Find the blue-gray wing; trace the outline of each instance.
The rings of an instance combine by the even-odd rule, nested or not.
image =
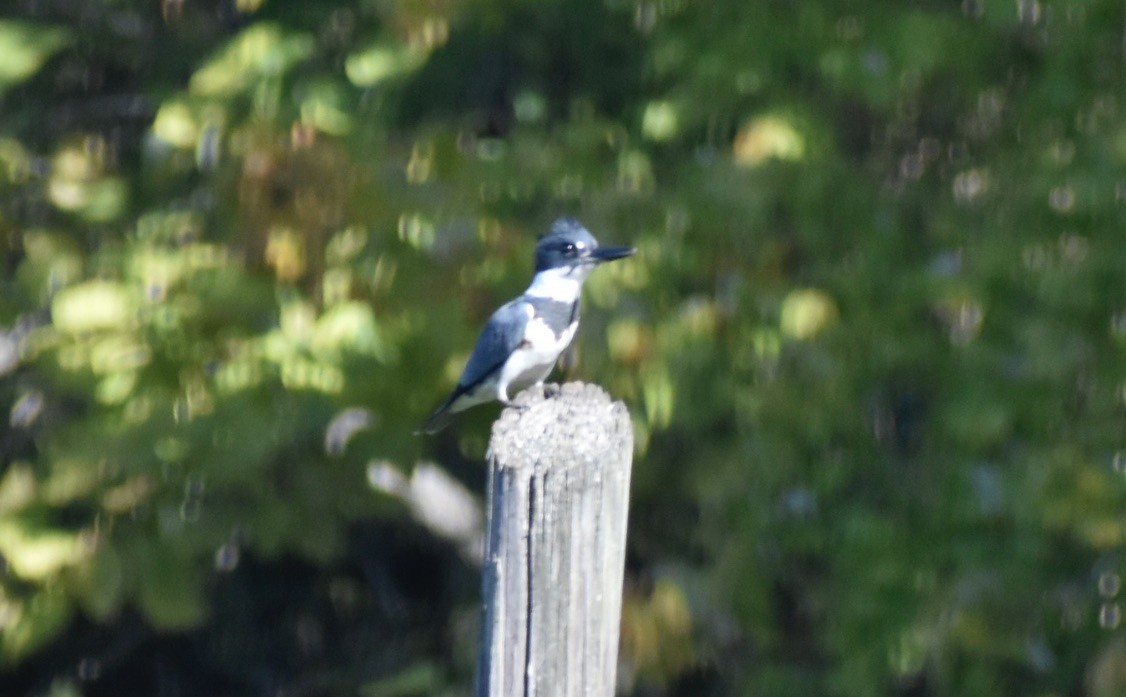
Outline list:
[[[477,340],[460,378],[456,392],[464,393],[470,390],[495,371],[520,344],[524,339],[526,326],[532,315],[532,307],[521,299],[516,299],[502,306],[489,319]]]
[[[437,433],[452,420],[454,413],[451,409],[463,395],[471,392],[502,365],[523,340],[527,324],[533,313],[532,305],[519,298],[501,307],[491,316],[476,343],[456,387],[451,394],[428,418],[416,433]]]

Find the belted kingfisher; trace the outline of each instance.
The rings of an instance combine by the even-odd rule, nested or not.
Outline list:
[[[495,400],[507,405],[518,392],[532,385],[541,385],[573,338],[578,327],[580,298],[583,282],[597,264],[633,255],[636,250],[630,247],[600,247],[591,233],[575,218],[560,218],[553,223],[549,232],[538,240],[535,251],[535,274],[530,285],[522,295],[500,307],[490,318],[481,333],[453,392],[430,416],[417,432],[436,433],[447,425],[456,413],[476,405]]]

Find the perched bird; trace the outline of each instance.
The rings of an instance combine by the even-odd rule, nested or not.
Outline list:
[[[522,295],[500,307],[490,318],[481,333],[453,392],[430,416],[420,429],[419,433],[436,433],[447,425],[455,414],[473,406],[495,400],[507,405],[518,392],[532,385],[541,385],[573,338],[578,326],[580,300],[583,282],[597,264],[633,255],[636,250],[629,247],[601,247],[591,233],[575,218],[560,218],[553,223],[549,232],[538,240],[535,251],[535,274],[530,285]]]

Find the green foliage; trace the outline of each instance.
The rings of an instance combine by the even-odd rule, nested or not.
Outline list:
[[[51,55],[69,43],[69,33],[59,28],[41,26],[36,24],[14,20],[5,19],[0,21],[0,51],[4,56],[4,61],[0,65],[0,92],[20,83],[34,75]]]
[[[453,546],[431,536],[370,472],[409,471],[425,457],[474,483],[493,411],[484,407],[432,442],[409,434],[455,379],[483,319],[526,281],[533,236],[558,213],[578,214],[603,242],[636,244],[639,256],[593,275],[571,377],[595,380],[629,403],[638,435],[622,670],[637,694],[997,695],[1122,693],[1121,589],[1126,463],[1123,435],[1126,247],[1116,238],[1126,197],[1121,4],[1112,2],[923,3],[602,1],[338,2],[125,2],[17,4],[21,18],[0,20],[0,234],[0,399],[10,417],[0,442],[0,654],[19,694],[113,693],[168,640],[194,638],[152,693],[450,694],[470,683],[476,582]],[[325,434],[341,412],[364,416],[337,446]],[[88,648],[105,636],[125,637],[104,651]]]

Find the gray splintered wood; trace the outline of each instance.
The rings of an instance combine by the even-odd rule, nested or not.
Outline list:
[[[484,615],[475,691],[476,697],[570,697],[611,697],[615,688],[633,438],[628,411],[596,385],[569,382],[550,398],[533,389],[517,397],[518,408],[507,408],[493,427],[489,449],[488,516],[483,576]]]

